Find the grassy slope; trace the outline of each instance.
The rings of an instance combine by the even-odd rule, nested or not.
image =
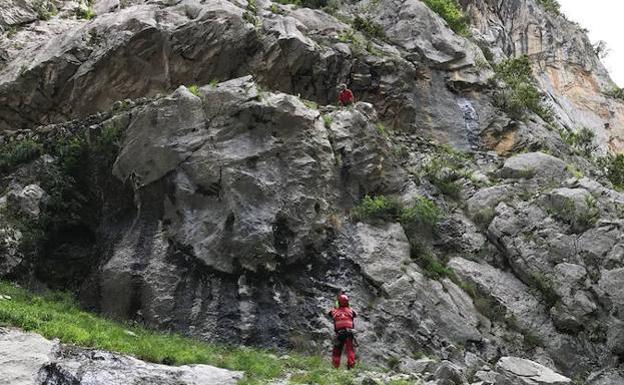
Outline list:
[[[138,326],[131,326],[105,319],[80,310],[69,295],[58,293],[36,295],[5,282],[0,281],[0,295],[9,295],[11,300],[0,300],[0,326],[12,326],[38,333],[50,339],[57,338],[63,343],[106,350],[131,355],[146,361],[178,365],[189,364],[206,364],[246,372],[246,377],[240,383],[245,385],[269,383],[271,379],[282,377],[287,373],[293,373],[290,384],[309,384],[328,385],[351,384],[356,373],[333,370],[327,361],[320,357],[295,355],[279,358],[269,352],[255,349],[214,345],[173,334],[152,331]]]

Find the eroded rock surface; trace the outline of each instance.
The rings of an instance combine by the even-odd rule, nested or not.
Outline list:
[[[205,365],[198,365],[174,367],[147,363],[133,358],[96,350],[85,350],[75,347],[62,345],[57,342],[48,340],[34,333],[27,333],[14,329],[0,329],[0,384],[9,385],[52,385],[65,384],[88,385],[135,385],[147,383],[168,385],[235,385],[243,374]]]

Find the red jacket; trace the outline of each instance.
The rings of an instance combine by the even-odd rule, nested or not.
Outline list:
[[[339,103],[342,105],[346,105],[351,104],[354,102],[354,96],[351,90],[347,89],[343,89],[345,90],[340,91],[338,99],[339,99]]]
[[[354,329],[354,319],[356,316],[356,312],[349,307],[338,307],[340,308],[335,308],[330,311],[329,314],[332,318],[334,322],[334,327],[336,331],[344,329]]]

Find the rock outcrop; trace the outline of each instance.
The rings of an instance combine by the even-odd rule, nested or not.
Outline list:
[[[621,217],[624,195],[615,189],[597,156],[621,150],[622,102],[604,95],[611,82],[582,31],[560,15],[545,12],[536,0],[460,1],[471,21],[471,36],[455,33],[444,20],[419,0],[366,0],[318,10],[272,1],[99,0],[92,4],[97,16],[89,21],[76,16],[83,2],[51,1],[58,13],[38,14],[38,2],[14,0],[0,6],[0,146],[0,276],[76,293],[84,306],[107,315],[218,342],[317,352],[330,349],[331,325],[325,314],[338,290],[346,289],[360,315],[357,321],[361,358],[376,365],[386,365],[434,384],[568,384],[571,378],[591,384],[617,384],[623,375],[620,364],[624,334],[624,231]],[[16,359],[15,376],[63,376],[77,381],[109,371],[122,377],[156,375],[190,384],[219,372],[209,368],[165,368],[99,352],[62,347],[63,356],[51,354],[55,343],[39,339],[32,356]],[[553,106],[552,120],[527,110],[522,120],[498,108],[501,82],[493,81],[497,62],[528,53],[541,99]],[[564,133],[583,127],[594,132],[597,151],[582,151]],[[333,106],[337,84],[345,82],[356,94],[357,104],[344,108]],[[370,210],[386,210],[378,216],[356,210],[365,197],[387,197]],[[7,332],[4,338],[33,340],[37,337]]]
[[[147,363],[133,358],[96,350],[89,350],[63,345],[55,341],[50,341],[36,334],[28,333],[13,329],[0,329],[0,384],[13,385],[52,385],[65,384],[88,385],[124,385],[149,383],[167,385],[203,385],[210,384],[235,385],[242,377],[242,373],[234,372],[205,365],[196,365],[176,367]]]

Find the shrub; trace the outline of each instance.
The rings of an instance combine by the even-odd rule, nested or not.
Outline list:
[[[21,164],[29,162],[40,156],[42,152],[42,146],[38,143],[30,139],[26,139],[20,141],[8,143],[0,147],[0,172],[7,172],[11,171],[16,167]]]
[[[574,148],[578,150],[587,157],[591,157],[597,149],[599,147],[593,142],[596,136],[595,132],[585,127],[575,132],[566,131],[564,130],[560,131],[561,138],[563,139],[565,143]]]
[[[559,1],[555,0],[538,0],[538,2],[546,11],[555,15],[559,15],[561,14]]]
[[[606,96],[617,99],[624,100],[624,89],[616,86],[613,86],[613,87],[603,92]]]
[[[74,136],[63,140],[56,144],[55,152],[56,152],[58,162],[65,173],[70,174],[75,172],[84,165],[85,158],[86,158],[88,149],[86,139],[81,136]]]
[[[415,198],[413,205],[402,210],[399,220],[406,229],[412,229],[416,227],[423,228],[433,231],[435,229],[442,217],[442,214],[439,208],[430,200],[424,197],[420,197]]]
[[[82,19],[89,20],[94,19],[96,15],[94,11],[91,7],[76,7],[74,11],[75,14],[78,19]]]
[[[423,250],[421,246],[416,247],[412,247],[412,257],[422,269],[425,276],[431,279],[437,280],[454,277],[454,272],[442,262],[437,259],[429,250]],[[419,251],[418,254],[414,254],[414,250]]]
[[[347,29],[349,30],[344,30],[338,35],[338,39],[340,42],[349,44],[351,49],[354,54],[359,54],[365,51],[366,46],[362,38],[357,35],[353,29]]]
[[[541,100],[540,94],[533,82],[531,65],[528,56],[524,55],[517,58],[510,58],[502,62],[494,67],[497,79],[505,83],[507,87],[497,95],[496,102],[498,107],[504,110],[511,117],[519,120],[524,118],[527,111],[531,111],[535,113],[548,123],[554,120],[551,107],[544,104]]]
[[[440,153],[436,154],[424,167],[424,176],[443,194],[453,199],[459,199],[461,195],[461,186],[458,181],[464,176],[463,170],[466,165],[466,160],[465,156],[450,149],[445,149]]]
[[[33,3],[33,8],[37,14],[38,18],[41,20],[49,20],[58,13],[55,3],[51,0],[38,0]]]
[[[433,11],[442,17],[453,31],[458,34],[465,36],[469,35],[469,20],[464,14],[460,6],[456,0],[424,0],[425,4]]]
[[[405,207],[402,203],[395,199],[384,196],[378,196],[373,198],[366,196],[352,211],[352,216],[355,220],[376,222],[377,221],[391,222],[393,221],[400,222],[407,230],[422,229],[433,231],[442,217],[442,212],[432,201],[424,197],[419,196],[415,198],[411,206]]]
[[[613,184],[616,189],[620,190],[624,190],[624,154],[620,154],[616,156],[610,155],[600,160],[600,163],[602,163],[603,169],[609,181]]]
[[[545,305],[548,309],[552,308],[560,299],[560,297],[554,288],[553,282],[542,273],[540,272],[536,272],[531,275],[531,280],[534,286],[542,295]]]
[[[386,36],[382,26],[369,18],[363,18],[357,15],[353,20],[352,24],[355,29],[364,33],[367,37],[372,38],[385,39]]]
[[[496,214],[494,208],[490,207],[486,207],[479,210],[473,214],[472,218],[474,223],[478,225],[482,230],[486,230],[489,226],[494,218]]]
[[[367,195],[352,211],[352,215],[354,219],[362,221],[371,221],[376,222],[380,221],[389,222],[396,221],[400,218],[403,210],[402,204],[397,200],[383,196],[379,196],[372,198]]]

